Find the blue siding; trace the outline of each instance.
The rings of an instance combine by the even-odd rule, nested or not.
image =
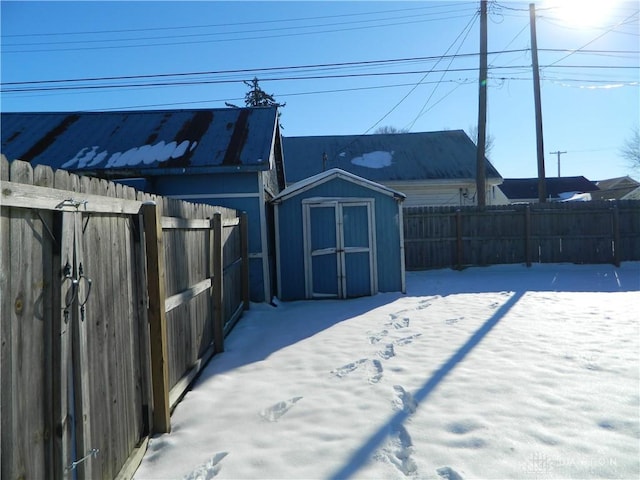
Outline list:
[[[215,196],[209,198],[185,199],[197,203],[201,203],[230,208],[246,212],[249,219],[248,232],[248,246],[250,255],[261,253],[268,256],[267,245],[263,250],[261,228],[269,229],[271,226],[261,225],[261,210],[267,207],[260,202],[260,197],[254,195],[259,192],[258,174],[252,173],[238,173],[233,174],[166,176],[153,178],[154,191],[161,195],[168,196],[186,196],[195,194],[202,195],[210,194]],[[264,289],[265,281],[263,273],[263,264],[261,258],[251,258],[249,263],[250,275],[250,292],[251,300],[257,302],[265,301]],[[224,193],[235,194],[246,193],[254,196],[242,197],[223,197]]]
[[[235,173],[222,173],[198,175],[194,174],[174,175],[170,175],[147,179],[155,185],[158,191],[162,191],[163,195],[202,194],[213,193],[211,194],[231,193],[235,194],[240,193],[255,193],[259,192],[259,187],[258,174],[254,172],[239,172]]]
[[[377,265],[378,291],[383,292],[398,291],[402,290],[402,271],[399,216],[399,208],[395,199],[374,189],[339,178],[334,178],[326,182],[313,185],[308,189],[282,200],[278,207],[279,240],[280,258],[278,259],[282,284],[280,285],[282,300],[291,300],[305,298],[305,290],[302,200],[316,197],[327,198],[336,197],[359,198],[374,198],[374,208],[376,248],[375,264]],[[368,293],[368,271],[363,265],[365,255],[350,254],[346,256],[347,268],[356,268],[347,284],[347,292],[349,296],[362,294],[364,284]],[[359,217],[356,223],[345,227],[345,242],[354,246],[366,243],[366,232],[357,226],[363,221]],[[318,237],[313,239],[315,246],[322,240]],[[325,221],[334,221],[329,214]],[[327,226],[327,232],[331,233],[331,227]]]
[[[227,193],[233,194],[246,193],[253,195],[258,194],[258,182],[256,174],[235,174],[221,175],[194,176],[193,175],[160,177],[154,180],[154,191],[161,195],[168,196],[178,196],[196,194],[202,195],[211,194],[212,198],[185,199],[197,203],[202,203],[234,209],[246,212],[250,220],[249,225],[249,253],[257,253],[262,250],[260,212],[264,207],[260,202],[260,197],[256,196],[242,197],[222,197],[218,196]]]

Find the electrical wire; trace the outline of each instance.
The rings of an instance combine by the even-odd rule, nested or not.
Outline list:
[[[414,14],[410,15],[375,19],[361,20],[347,22],[327,23],[315,25],[309,25],[282,27],[265,29],[259,29],[205,33],[193,33],[178,35],[172,35],[171,39],[233,35],[264,33],[286,31],[302,29],[339,26],[395,20],[408,19],[406,18],[416,19],[416,17],[432,16],[434,14]],[[44,42],[18,43],[5,43],[5,47],[25,47],[47,45],[71,45],[79,43],[85,44],[89,44],[112,42],[135,42],[160,40],[164,40],[168,37],[166,36],[101,39],[79,40],[50,41]],[[424,21],[437,21],[456,17],[445,17],[443,18],[434,18]],[[457,11],[446,12],[448,13],[456,13]]]
[[[402,104],[422,83],[433,70],[426,72],[419,82],[414,85],[393,107],[363,133],[356,138],[356,139],[367,134],[378,125]],[[479,16],[479,12],[477,10],[468,23],[445,52],[445,56],[464,32],[468,26],[473,24]],[[353,140],[333,154],[334,161],[338,153],[338,152],[347,148],[357,140]]]
[[[275,34],[269,35],[247,36],[235,38],[212,39],[196,41],[150,43],[123,45],[112,45],[81,47],[46,49],[10,50],[3,49],[2,54],[46,53],[76,51],[85,51],[111,49],[136,48],[144,48],[165,46],[191,45],[196,44],[228,42],[246,40],[260,40],[301,36],[351,31],[356,31],[373,28],[381,28],[393,26],[405,25],[462,18],[466,18],[466,15],[443,17],[438,18],[414,20],[399,22],[393,22],[377,25],[319,30],[304,32]],[[318,26],[307,26],[305,27],[286,27],[289,28],[318,28]],[[272,31],[279,31],[284,29],[272,29]],[[383,21],[386,19],[380,19],[379,21]]]
[[[89,85],[69,85],[25,87],[21,86],[7,88],[3,85],[0,89],[0,93],[47,92],[83,90],[95,91],[100,90],[110,90],[137,87],[169,87],[238,83],[245,78],[233,78],[231,79],[195,79],[180,81],[173,81],[138,83],[105,84]],[[263,82],[309,80],[319,80],[393,76],[422,74],[423,76],[396,106],[406,99],[430,73],[453,73],[477,71],[478,67],[463,67],[459,68],[431,69],[359,73],[333,74],[266,77],[259,80]],[[543,69],[554,68],[563,69],[628,70],[640,70],[640,66],[614,65],[559,65],[553,64],[539,66]],[[517,66],[492,66],[489,70],[510,70],[526,72],[530,69],[530,65],[519,65]]]
[[[369,15],[385,14],[421,10],[426,10],[447,7],[450,5],[430,5],[403,9],[385,10],[373,12],[364,12],[321,16],[268,20],[262,20],[232,23],[163,27],[112,30],[69,32],[56,32],[31,34],[13,34],[3,35],[7,37],[51,36],[64,36],[94,34],[121,33],[125,33],[149,31],[164,31],[202,28],[221,27],[248,25],[293,22],[311,20],[319,20]],[[476,2],[461,2],[457,5],[475,5]]]
[[[438,88],[439,82],[433,89],[431,93],[423,105],[420,111],[406,129],[411,129],[419,118],[432,108],[432,107],[425,111],[426,108]],[[459,36],[455,39],[453,44],[455,44],[464,32],[464,37],[460,43],[456,52],[456,54],[459,52],[471,31],[472,28],[479,15],[474,18],[469,23],[466,28],[466,34],[463,30]],[[453,60],[452,58],[448,66],[442,74],[440,78],[441,82],[443,80],[446,74],[450,71]],[[453,92],[449,92],[444,98]],[[457,88],[457,87],[453,89],[454,92]],[[440,102],[438,101],[436,104]]]
[[[192,77],[216,75],[221,76],[226,75],[230,76],[244,74],[255,76],[290,71],[309,71],[335,70],[351,68],[378,67],[397,65],[408,63],[435,62],[445,59],[460,59],[477,57],[479,53],[458,53],[449,55],[414,57],[361,61],[314,64],[222,70],[166,73],[141,75],[127,75],[77,78],[2,82],[1,87],[71,84],[110,81],[114,82],[122,80],[146,80]],[[539,50],[539,52],[559,53],[572,52],[580,54],[607,56],[622,58],[626,56],[637,56],[640,52],[636,50],[590,50],[584,49],[579,52],[570,49],[548,48]],[[488,52],[488,56],[494,56],[493,62],[499,55],[529,52],[530,48],[505,50]],[[237,78],[246,79],[246,75]],[[525,66],[513,68],[528,68]]]
[[[477,57],[479,53],[460,53],[453,55],[448,55],[413,57],[390,59],[344,62],[299,65],[271,67],[237,69],[206,71],[138,75],[91,77],[68,79],[37,80],[33,81],[3,82],[2,85],[29,85],[47,83],[62,83],[122,80],[147,79],[173,77],[232,74],[245,73],[249,73],[256,74],[260,72],[270,72],[284,70],[319,69],[338,67],[367,66],[419,62],[438,61],[444,58],[454,58]],[[489,52],[488,55],[507,53],[519,53],[528,51],[528,49],[515,50],[495,52]],[[561,51],[571,51],[569,50],[558,50]]]
[[[638,15],[640,11],[635,11],[635,12],[620,22],[596,37],[582,46],[578,48],[552,63],[552,64],[542,68],[548,68],[553,66],[585,48],[609,33],[619,26],[623,23]]]

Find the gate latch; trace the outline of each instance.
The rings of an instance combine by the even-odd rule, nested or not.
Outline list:
[[[77,466],[91,458],[96,458],[99,452],[99,449],[95,448],[93,448],[83,457],[78,460],[74,461],[68,466],[65,468],[65,472],[68,472],[73,470],[77,468]]]

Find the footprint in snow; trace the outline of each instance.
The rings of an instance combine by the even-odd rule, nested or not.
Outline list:
[[[371,365],[373,366],[370,370],[369,383],[378,383],[381,379],[383,375],[383,368],[381,362],[378,360],[372,360]]]
[[[410,319],[408,317],[404,317],[400,320],[394,320],[396,321],[390,323],[389,325],[394,327],[396,329],[401,329],[406,328],[408,327],[410,323]]]
[[[411,414],[415,413],[417,407],[417,403],[410,392],[407,392],[402,386],[398,385],[394,385],[394,389],[396,396],[393,403],[394,405],[394,409],[402,411]]]
[[[388,343],[390,344],[386,344],[384,350],[379,351],[378,354],[381,358],[386,359],[388,359],[394,357],[395,355],[394,347],[392,343]]]
[[[386,330],[382,330],[381,332],[369,333],[369,339],[368,339],[370,344],[375,344],[381,341],[384,337],[388,335],[388,331]]]
[[[228,452],[219,452],[212,457],[209,461],[199,466],[191,472],[183,477],[183,480],[210,480],[218,474],[222,467],[220,463],[221,460],[228,455]]]
[[[439,476],[444,480],[464,480],[462,476],[455,471],[455,470],[448,466],[443,467],[439,468],[436,471]]]
[[[400,425],[393,428],[386,445],[373,457],[378,460],[387,461],[393,465],[405,476],[415,475],[417,472],[417,466],[415,462],[411,457],[413,449],[412,439],[404,426]]]
[[[457,323],[462,320],[464,320],[464,317],[455,317],[457,318],[453,318],[445,320],[445,323],[448,325],[452,325]]]
[[[367,364],[367,370],[369,374],[369,383],[377,383],[381,380],[383,373],[383,367],[381,362],[378,360],[361,359],[350,363],[329,372],[340,378],[341,378],[352,372],[362,365]]]
[[[362,359],[355,361],[333,370],[329,372],[340,378],[344,377],[346,375],[355,370],[361,365],[367,362],[367,359]]]
[[[396,320],[400,317],[400,315],[406,312],[408,310],[401,310],[401,311],[394,313],[389,314],[389,317],[392,322]]]
[[[404,337],[395,341],[395,344],[401,346],[406,345],[411,343],[417,338],[421,336],[423,334],[418,333],[418,334],[411,335],[406,337]]]
[[[294,397],[288,400],[279,402],[272,406],[265,409],[260,412],[260,416],[264,419],[271,422],[275,422],[292,408],[292,406],[304,397],[298,396],[300,397]]]
[[[418,310],[420,310],[428,308],[431,304],[431,302],[426,300],[422,301],[421,300],[416,308]]]

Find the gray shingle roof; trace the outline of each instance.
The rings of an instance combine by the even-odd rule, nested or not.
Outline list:
[[[197,171],[199,167],[216,167],[236,169],[265,170],[269,168],[269,159],[278,122],[276,108],[226,108],[220,109],[62,113],[3,113],[1,117],[1,150],[10,160],[17,159],[74,171],[100,171],[117,170],[140,171],[150,175],[163,169],[186,168]]]
[[[436,132],[335,136],[283,137],[283,148],[286,161],[286,179],[289,184],[331,168],[339,168],[354,174],[376,182],[395,181],[472,179],[476,178],[476,147],[470,138],[461,130]],[[500,175],[490,162],[486,160],[486,178],[501,179]]]

